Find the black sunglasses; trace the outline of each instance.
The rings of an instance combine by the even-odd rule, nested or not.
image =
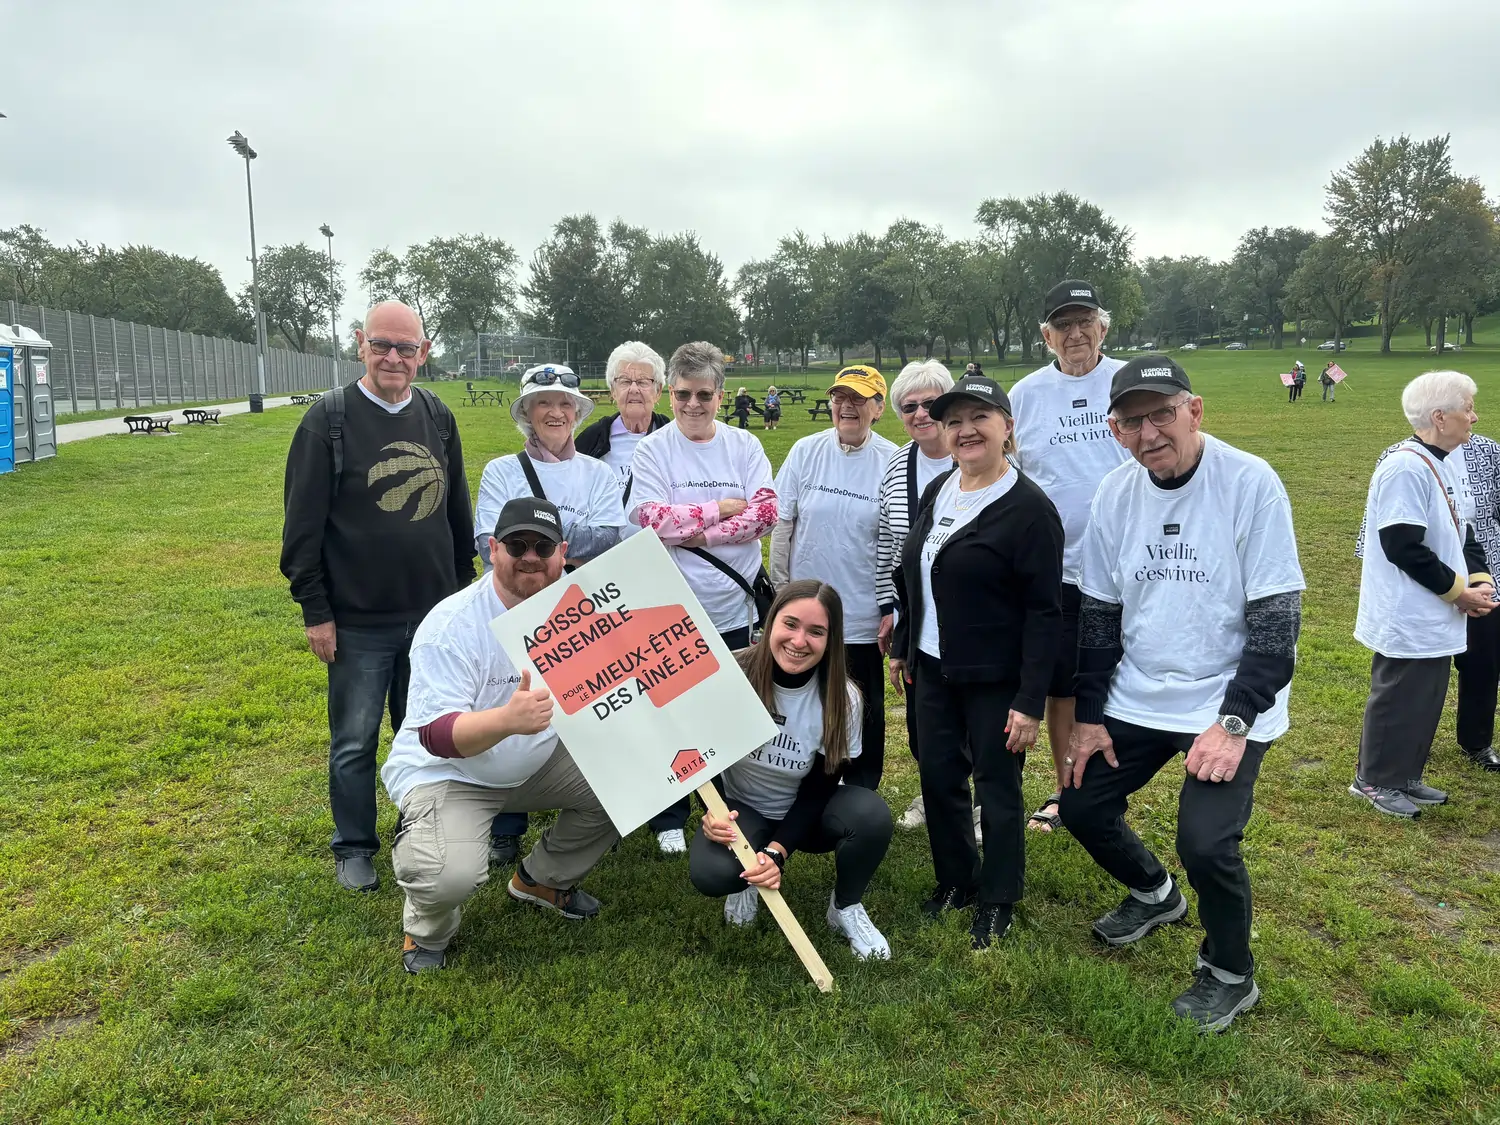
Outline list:
[[[932,407],[936,401],[936,397],[919,401],[911,401],[903,402],[900,408],[901,414],[910,415],[914,414],[919,407],[927,410],[930,414]]]
[[[562,372],[549,368],[545,368],[529,375],[527,379],[528,385],[539,386],[547,386],[555,384],[559,384],[565,387],[576,388],[580,386],[580,376],[573,372]]]
[[[507,538],[501,541],[512,558],[518,559],[524,557],[528,550],[534,551],[538,558],[544,560],[552,557],[556,550],[558,544],[546,539],[539,539],[535,540],[518,536]]]
[[[711,402],[719,392],[706,390],[700,390],[695,392],[687,390],[673,390],[674,398],[680,403],[686,403],[696,397],[697,401],[704,404]]]
[[[366,342],[373,353],[379,356],[384,356],[394,349],[401,358],[410,359],[417,355],[420,349],[420,344],[407,342],[399,342],[378,338],[368,338]]]

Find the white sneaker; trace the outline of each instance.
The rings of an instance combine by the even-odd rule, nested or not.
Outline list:
[[[684,854],[687,850],[684,831],[679,829],[661,831],[657,835],[658,843],[661,854],[668,855]]]
[[[975,839],[977,845],[982,845],[983,839],[981,820],[981,806],[975,805],[973,809],[973,824]]]
[[[855,956],[860,960],[871,959],[890,960],[891,952],[889,942],[873,923],[861,902],[842,909],[835,908],[833,893],[831,893],[826,916],[830,928],[846,937]]]
[[[914,829],[924,826],[926,822],[925,807],[923,797],[919,794],[910,804],[898,823],[901,829]]]
[[[740,892],[726,896],[724,904],[724,917],[727,924],[742,927],[751,925],[757,916],[760,897],[757,887],[751,886]]]

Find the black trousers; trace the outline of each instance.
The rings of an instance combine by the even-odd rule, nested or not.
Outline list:
[[[1021,781],[1025,755],[1007,751],[1005,729],[1016,688],[1016,684],[984,683],[950,684],[943,679],[939,660],[919,652],[915,668],[916,709],[923,740],[918,766],[937,883],[977,892],[982,904],[1016,903],[1022,896],[1024,876],[1025,820]],[[974,796],[982,807],[981,824],[985,844],[982,863],[975,837],[969,780],[972,774]]]
[[[1176,849],[1199,900],[1199,917],[1206,934],[1200,954],[1210,965],[1238,975],[1251,973],[1251,885],[1239,848],[1253,805],[1254,786],[1269,744],[1249,741],[1234,779],[1213,784],[1185,774],[1179,797]],[[1097,753],[1087,763],[1081,787],[1063,789],[1060,812],[1065,827],[1107,873],[1131,890],[1148,891],[1160,887],[1167,876],[1164,866],[1124,821],[1129,798],[1171,762],[1191,749],[1195,735],[1159,731],[1105,718],[1119,764],[1115,769]]]
[[[797,850],[819,854],[833,852],[835,865],[834,904],[841,909],[859,903],[888,849],[894,828],[889,806],[876,793],[864,788],[846,785],[837,788],[826,804],[817,830],[800,844]],[[741,877],[743,866],[730,848],[709,840],[700,824],[689,848],[689,871],[691,884],[703,894],[718,897],[743,891],[748,885]],[[738,812],[737,825],[752,847],[760,850],[773,840],[780,821],[770,820],[754,809],[741,804],[733,806]]]
[[[1372,654],[1371,687],[1365,710],[1358,755],[1357,777],[1367,784],[1400,789],[1422,778],[1442,713],[1452,669],[1448,657],[1416,658],[1395,658],[1376,653]]]
[[[1472,617],[1467,620],[1467,651],[1454,657],[1458,678],[1457,718],[1456,731],[1459,747],[1472,753],[1491,747],[1493,743],[1497,697],[1497,687],[1500,683],[1500,609],[1482,617]]]
[[[861,755],[847,764],[844,776],[845,783],[876,791],[882,778],[886,730],[885,699],[885,661],[876,642],[865,644],[845,644],[848,675],[860,690],[863,697],[861,738]]]

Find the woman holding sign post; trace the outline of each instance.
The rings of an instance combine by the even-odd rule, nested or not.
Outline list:
[[[731,811],[727,821],[705,814],[690,849],[690,878],[695,888],[709,896],[725,896],[725,921],[742,927],[755,921],[761,889],[779,889],[788,859],[796,850],[834,854],[835,882],[826,913],[830,927],[847,938],[856,958],[889,959],[891,946],[871,920],[861,900],[890,843],[894,828],[888,805],[871,789],[839,783],[841,775],[861,754],[861,695],[848,676],[843,641],[843,606],[836,589],[815,579],[791,581],[780,589],[767,616],[766,633],[757,644],[737,654],[739,665],[779,729],[776,737],[724,771],[715,781]],[[759,869],[747,873],[729,846],[738,831],[758,852]]]

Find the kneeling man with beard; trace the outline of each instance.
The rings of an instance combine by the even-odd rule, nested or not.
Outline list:
[[[530,674],[517,671],[493,635],[489,623],[560,577],[567,554],[558,511],[549,501],[527,497],[505,503],[488,544],[493,573],[436,605],[419,626],[413,641],[407,715],[380,776],[391,799],[400,808],[402,827],[393,850],[394,875],[405,892],[403,965],[411,974],[439,969],[459,924],[461,905],[488,880],[489,827],[498,813],[560,810],[557,819],[518,866],[506,889],[512,897],[581,921],[597,915],[601,903],[576,885],[619,837],[599,802],[551,726],[553,701],[545,687],[531,688]]]

